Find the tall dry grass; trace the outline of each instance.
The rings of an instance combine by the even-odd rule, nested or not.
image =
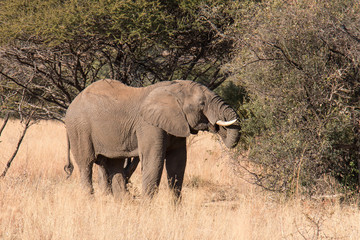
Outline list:
[[[360,239],[360,210],[355,206],[296,200],[281,202],[273,196],[245,183],[232,169],[228,155],[220,143],[207,134],[202,134],[189,139],[188,164],[184,186],[182,205],[174,206],[165,182],[161,184],[159,193],[152,202],[144,202],[139,195],[140,189],[140,173],[139,168],[134,174],[130,190],[135,199],[117,201],[110,196],[104,196],[97,193],[92,197],[84,195],[79,185],[77,173],[67,180],[63,168],[66,162],[65,130],[62,124],[51,122],[42,122],[31,127],[17,156],[6,177],[0,180],[0,239],[217,239]],[[20,130],[19,122],[11,121],[0,139],[0,171],[4,168],[7,160],[14,149]]]

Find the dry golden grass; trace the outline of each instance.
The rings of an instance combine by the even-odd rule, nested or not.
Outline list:
[[[336,203],[323,203],[297,200],[282,202],[242,181],[233,171],[227,153],[223,151],[220,143],[207,134],[201,134],[189,140],[188,166],[185,179],[182,204],[174,207],[164,180],[161,185],[159,193],[151,203],[142,201],[139,195],[140,189],[140,170],[136,171],[132,179],[131,194],[136,197],[131,200],[116,201],[110,196],[104,196],[97,193],[92,197],[84,195],[79,185],[77,173],[67,180],[63,168],[66,162],[65,126],[52,122],[42,122],[31,127],[17,156],[6,177],[0,180],[0,239],[217,239],[360,239],[360,211],[356,206],[340,205]],[[20,131],[19,123],[11,121],[0,139],[0,170],[4,169],[7,159],[13,151]]]

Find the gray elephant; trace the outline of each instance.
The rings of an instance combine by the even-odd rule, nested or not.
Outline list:
[[[207,131],[218,133],[222,138],[225,145],[229,148],[236,146],[240,136],[240,126],[236,112],[217,95],[206,87],[193,81],[181,80],[161,82],[142,88],[129,87],[115,80],[101,80],[90,85],[78,95],[70,105],[66,113],[65,122],[71,151],[79,168],[81,181],[89,192],[93,193],[92,178],[92,168],[94,163],[99,165],[103,188],[111,189],[120,194],[126,189],[126,181],[135,169],[140,158],[142,177],[142,192],[144,196],[153,196],[159,186],[164,164],[166,168],[168,183],[176,196],[180,197],[187,158],[186,137],[199,131]],[[70,176],[72,171],[72,165],[69,157],[69,163],[65,168]]]

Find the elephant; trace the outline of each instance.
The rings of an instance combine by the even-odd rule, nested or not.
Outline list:
[[[93,163],[99,165],[103,187],[122,194],[126,188],[126,182],[133,172],[140,160],[141,166],[142,195],[151,198],[157,191],[165,164],[168,183],[176,198],[180,198],[187,159],[186,138],[192,134],[196,134],[200,131],[209,131],[220,135],[226,147],[231,148],[236,146],[240,137],[240,123],[237,113],[216,94],[200,83],[188,80],[165,81],[144,87],[130,87],[116,80],[104,79],[93,83],[87,87],[75,98],[66,111],[65,122],[70,149],[79,169],[81,182],[87,192],[93,193],[92,174]],[[69,156],[68,164],[64,168],[70,176],[73,166]]]

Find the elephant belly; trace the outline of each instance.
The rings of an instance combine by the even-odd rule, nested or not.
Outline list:
[[[108,149],[103,149],[102,151],[98,151],[96,152],[96,156],[102,155],[103,156],[109,158],[120,158],[125,157],[123,158],[130,157],[136,157],[140,154],[138,154],[138,149],[136,149],[132,151],[112,151]]]
[[[138,152],[137,139],[135,133],[131,134],[126,134],[120,131],[116,131],[115,129],[108,130],[104,129],[98,133],[95,131],[93,131],[92,139],[94,146],[94,150],[96,155],[102,155],[109,158],[129,157],[133,157],[138,156]]]

